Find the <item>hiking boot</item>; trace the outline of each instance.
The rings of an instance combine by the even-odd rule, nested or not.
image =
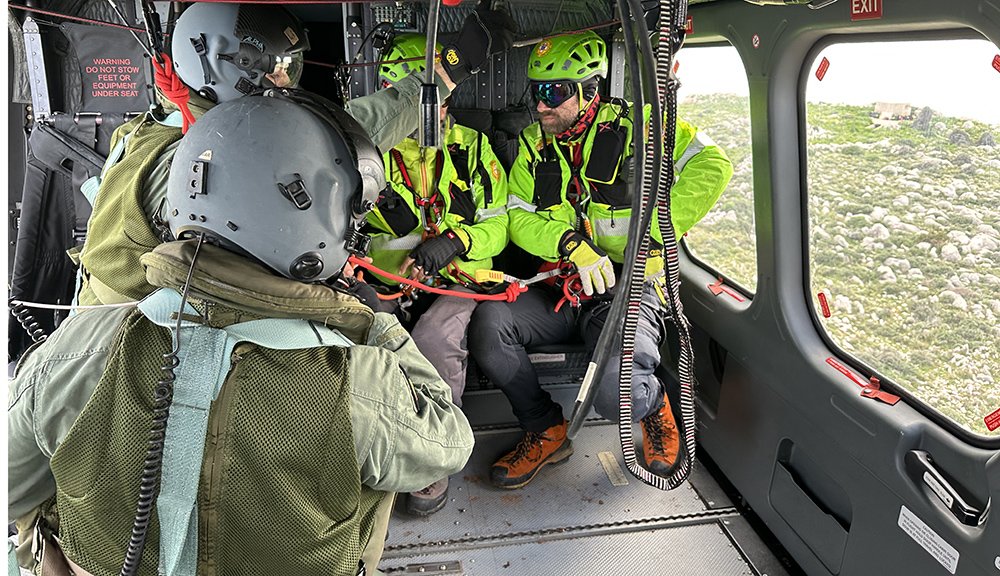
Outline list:
[[[406,510],[409,514],[417,516],[428,516],[442,509],[446,505],[448,490],[448,476],[443,479],[435,482],[420,491],[409,493],[406,505]]]
[[[640,420],[643,433],[643,453],[647,468],[651,471],[662,476],[667,474],[677,459],[680,447],[678,431],[669,401],[664,394],[664,402],[660,409]]]
[[[519,488],[529,483],[544,465],[564,461],[573,453],[571,442],[566,436],[567,423],[564,419],[560,424],[549,428],[543,432],[527,432],[513,450],[498,460],[491,469],[491,482],[498,487],[508,489]]]

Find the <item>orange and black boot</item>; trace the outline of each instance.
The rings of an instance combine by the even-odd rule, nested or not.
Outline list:
[[[547,464],[565,461],[573,452],[571,441],[566,437],[567,423],[564,419],[560,424],[553,426],[542,432],[527,432],[513,450],[498,460],[491,469],[491,482],[497,487],[509,489],[522,487],[531,481],[541,468]]]
[[[680,447],[678,431],[668,398],[664,394],[663,403],[660,409],[647,416],[640,421],[643,432],[643,452],[647,469],[659,475],[666,475],[677,459]]]

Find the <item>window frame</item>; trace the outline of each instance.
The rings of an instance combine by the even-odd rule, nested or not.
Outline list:
[[[816,295],[812,293],[813,270],[811,266],[810,235],[808,130],[806,104],[806,92],[813,67],[823,50],[835,44],[852,44],[885,42],[968,40],[993,41],[974,28],[954,28],[943,30],[834,34],[827,35],[819,39],[807,52],[799,75],[798,104],[800,187],[801,222],[802,226],[803,288],[810,317],[820,339],[826,345],[837,360],[852,368],[867,378],[876,377],[882,388],[900,397],[910,407],[959,439],[974,447],[992,450],[1000,449],[1000,436],[989,437],[978,434],[966,429],[914,394],[907,388],[855,356],[847,352],[834,341],[822,323],[815,304]]]
[[[682,236],[678,241],[679,246],[689,260],[725,283],[726,286],[734,289],[752,303],[757,290],[751,290],[696,255],[688,244],[686,238]],[[753,96],[749,89],[750,85],[747,65],[742,54],[729,37],[716,37],[708,41],[700,42],[686,42],[684,48],[688,49],[697,48],[728,47],[735,51],[743,67],[745,77],[748,87],[748,104]],[[753,217],[755,243],[754,256],[757,285],[760,285],[759,257],[756,244],[757,228],[756,212]],[[756,188],[754,184],[757,167],[752,160],[751,181],[752,203],[756,211]],[[751,160],[753,156],[753,134],[752,130],[754,122],[751,104],[749,117],[751,128]]]

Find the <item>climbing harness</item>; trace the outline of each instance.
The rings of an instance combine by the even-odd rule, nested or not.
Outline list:
[[[492,294],[470,293],[429,286],[412,279],[388,272],[379,268],[355,255],[348,257],[348,262],[357,267],[363,268],[373,273],[405,285],[430,293],[446,296],[451,296],[480,301],[497,301],[512,302],[516,300],[519,295],[527,290],[527,285],[520,281],[510,282],[503,292]]]

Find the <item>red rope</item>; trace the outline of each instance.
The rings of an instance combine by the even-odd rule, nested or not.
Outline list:
[[[414,280],[387,272],[353,255],[347,260],[356,267],[362,267],[376,274],[400,283],[431,293],[480,301],[495,301],[514,302],[521,293],[527,291],[527,287],[519,283],[509,283],[504,293],[492,294],[480,294],[461,292],[428,286]]]
[[[175,73],[171,60],[167,54],[161,54],[164,63],[153,60],[155,83],[169,100],[178,106],[183,117],[182,133],[186,133],[195,119],[188,106],[190,98],[190,93],[188,88]]]
[[[139,32],[145,32],[144,28],[131,27],[101,20],[78,17],[51,11],[44,10],[33,7],[12,3],[8,3],[7,7],[27,12],[56,17],[68,20],[97,25]]]

